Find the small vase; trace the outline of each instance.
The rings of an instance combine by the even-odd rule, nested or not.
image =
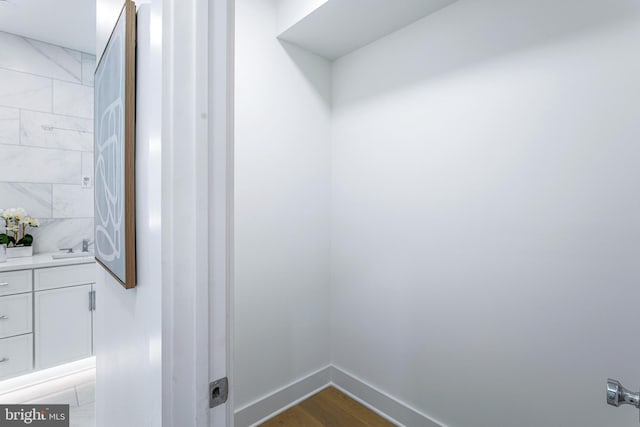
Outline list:
[[[11,247],[7,248],[6,252],[6,256],[8,259],[15,258],[24,257],[28,257],[33,255],[33,246],[19,246],[17,247]]]
[[[1,244],[0,247],[0,263],[6,262],[7,258],[7,249],[6,244]]]

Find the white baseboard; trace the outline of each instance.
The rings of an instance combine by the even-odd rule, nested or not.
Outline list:
[[[329,365],[294,382],[235,411],[234,420],[235,427],[254,427],[284,411],[327,387],[332,385],[388,420],[400,426],[417,427],[447,427],[441,423],[370,385],[345,370],[334,365]]]
[[[331,366],[327,366],[296,381],[256,401],[236,410],[234,417],[234,423],[235,427],[253,427],[269,419],[322,390],[330,385],[330,374]]]
[[[446,427],[445,425],[437,421],[404,403],[392,397],[351,374],[339,367],[331,365],[331,381],[332,385],[354,399],[393,423],[402,426],[415,427],[413,426],[428,427]]]

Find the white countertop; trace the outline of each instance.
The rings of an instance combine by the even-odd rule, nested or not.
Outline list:
[[[16,270],[20,270],[37,268],[63,266],[92,263],[96,261],[94,255],[83,257],[60,259],[52,259],[52,254],[48,253],[49,254],[39,254],[29,257],[13,258],[9,259],[5,262],[0,263],[0,272]]]

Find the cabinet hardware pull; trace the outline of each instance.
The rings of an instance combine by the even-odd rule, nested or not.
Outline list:
[[[8,362],[9,360],[9,358],[3,357],[4,358],[0,359],[0,363]]]
[[[0,286],[5,287],[3,286],[7,286],[10,284],[7,282],[0,282]]]
[[[90,292],[89,290],[89,311],[95,311],[96,308],[95,303],[95,294],[96,296],[95,290],[91,290]]]
[[[0,316],[0,320],[5,320],[9,319],[9,316],[5,315],[1,315],[3,316]]]

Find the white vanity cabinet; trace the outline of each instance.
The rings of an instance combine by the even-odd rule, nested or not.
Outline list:
[[[41,369],[88,357],[92,355],[92,313],[90,305],[92,285],[87,284],[35,292],[34,315],[35,369]]]
[[[93,300],[92,295],[95,278],[95,262],[89,258],[78,260],[53,261],[43,256],[34,257],[30,264],[25,260],[0,265],[0,379],[27,373],[34,369],[43,369],[92,356],[93,341]]]
[[[20,270],[16,271],[0,272],[0,296],[31,292],[32,290],[32,270]]]
[[[33,369],[33,334],[24,334],[19,336],[4,338],[0,340],[0,378],[6,378],[28,373]]]
[[[32,270],[23,270],[19,271],[6,271],[0,272],[0,379],[29,372],[33,369],[33,344],[32,323],[33,315]]]

